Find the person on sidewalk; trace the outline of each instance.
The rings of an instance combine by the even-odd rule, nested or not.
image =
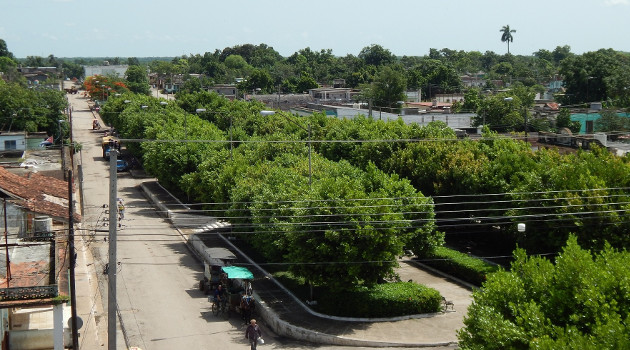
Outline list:
[[[245,337],[249,340],[250,344],[250,349],[252,350],[256,350],[257,344],[260,338],[261,340],[262,334],[262,333],[259,326],[256,324],[256,320],[255,319],[251,319],[250,323],[247,328],[245,333]]]
[[[124,204],[122,198],[118,198],[117,208],[119,217],[119,220],[123,220],[124,218],[124,213],[125,209]]]

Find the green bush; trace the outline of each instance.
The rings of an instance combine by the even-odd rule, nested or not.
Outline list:
[[[422,262],[425,264],[469,283],[479,286],[485,281],[488,274],[498,270],[499,266],[485,262],[485,261],[445,247],[440,247],[435,249],[433,253],[426,255],[427,260]]]
[[[313,310],[328,315],[348,317],[373,318],[392,317],[416,314],[439,312],[441,307],[441,296],[437,290],[411,282],[395,282],[376,285],[369,289],[365,287],[358,287],[351,291],[341,291],[329,290],[317,286],[313,288],[314,299],[318,301],[316,306],[312,306]],[[287,272],[277,272],[273,276],[302,300],[308,300],[310,296],[310,289],[303,279],[299,279]]]

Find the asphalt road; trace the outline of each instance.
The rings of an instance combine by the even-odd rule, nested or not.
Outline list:
[[[153,207],[138,190],[137,185],[146,179],[134,179],[126,172],[118,176],[118,197],[123,198],[126,205],[125,216],[118,233],[117,250],[117,301],[119,316],[116,349],[125,349],[129,346],[136,346],[144,350],[197,349],[248,349],[249,345],[244,337],[245,328],[235,316],[227,321],[213,316],[206,296],[197,290],[197,284],[203,272],[203,268],[186,247],[179,233],[170,223],[159,216]],[[83,149],[76,163],[83,166],[83,202],[84,211],[80,246],[83,250],[77,268],[87,275],[78,285],[77,296],[77,307],[90,316],[82,316],[92,323],[82,330],[81,349],[107,349],[107,276],[102,273],[105,264],[108,260],[109,242],[105,242],[108,232],[96,232],[108,230],[104,205],[109,201],[109,176],[108,163],[101,158],[100,135],[92,130],[92,115],[87,106],[87,99],[78,94],[68,96],[73,112],[73,130],[74,140],[83,144]],[[326,346],[303,343],[275,336],[262,324],[266,342],[263,349],[330,349],[340,350],[369,348]]]

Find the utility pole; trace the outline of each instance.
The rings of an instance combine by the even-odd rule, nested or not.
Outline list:
[[[116,283],[117,257],[116,255],[117,227],[117,170],[116,166],[117,162],[118,151],[114,149],[110,153],[110,182],[109,205],[109,250],[108,275],[108,350],[116,350],[116,322],[117,312]]]
[[[8,237],[8,233],[7,212],[6,199],[5,197],[3,202],[4,224],[4,235],[6,246],[5,245],[6,263],[6,267],[7,275],[6,273],[7,281],[7,288],[11,287],[10,286],[11,275],[10,268],[9,246]]]
[[[76,296],[75,269],[76,261],[76,257],[74,239],[74,221],[73,217],[74,213],[73,192],[73,173],[71,169],[68,172],[69,216],[69,225],[68,238],[69,244],[70,272],[71,322],[71,328],[73,349],[79,350],[78,331],[77,323]]]

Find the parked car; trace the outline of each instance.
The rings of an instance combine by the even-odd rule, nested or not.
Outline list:
[[[122,159],[118,159],[117,162],[117,172],[127,171],[129,169],[129,165],[127,161]]]

